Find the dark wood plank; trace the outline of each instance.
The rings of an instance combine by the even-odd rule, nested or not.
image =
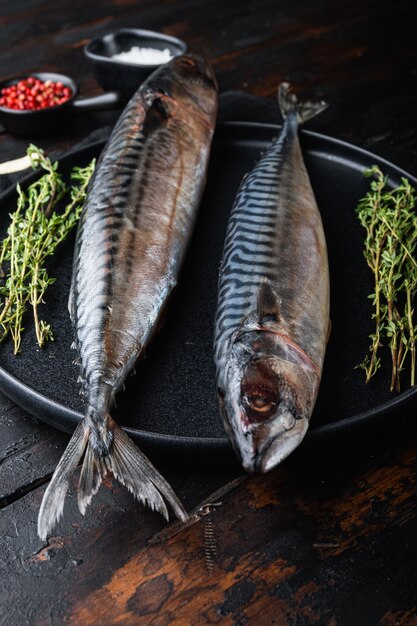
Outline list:
[[[64,0],[56,10],[46,10],[43,3],[28,3],[18,18],[14,12],[2,7],[0,15],[4,40],[0,61],[7,74],[33,71],[37,69],[59,70],[79,79],[84,95],[100,92],[91,74],[91,70],[82,53],[82,47],[86,41],[105,30],[130,24],[161,30],[184,37],[193,49],[203,49],[214,62],[221,89],[244,89],[252,93],[274,97],[278,82],[287,77],[302,89],[324,95],[332,103],[328,113],[314,121],[315,127],[333,135],[354,139],[361,143],[396,143],[405,147],[415,145],[415,124],[402,124],[404,115],[414,110],[417,103],[417,90],[415,84],[415,59],[409,43],[413,36],[412,20],[408,19],[411,1],[399,3],[393,12],[391,2],[348,2],[292,3],[287,0],[278,6],[270,0],[264,0],[253,5],[232,3],[224,5],[220,0],[158,3],[142,2],[94,2],[86,13],[76,10],[74,3]],[[23,139],[12,139],[3,136],[0,143],[7,154],[21,154],[27,142]],[[67,135],[58,138],[64,150],[82,137],[75,124],[71,138]],[[50,147],[52,139],[39,142]],[[31,27],[31,23],[42,24],[41,29]]]
[[[320,460],[313,455],[299,455],[265,477],[252,477],[221,497],[209,514],[172,537],[153,539],[165,526],[159,517],[138,507],[122,489],[110,482],[101,489],[84,520],[79,517],[72,492],[58,533],[44,546],[36,536],[35,520],[43,489],[37,489],[9,506],[6,515],[0,513],[0,546],[4,575],[0,595],[1,605],[7,607],[18,624],[60,624],[64,614],[72,625],[149,624],[255,623],[300,624],[335,623],[345,625],[410,624],[416,601],[415,589],[407,591],[410,579],[414,580],[413,555],[417,545],[417,452],[406,445],[404,437],[386,438],[374,447],[357,445],[357,449],[331,451]],[[181,480],[176,487],[184,490]]]
[[[0,394],[0,509],[17,499],[33,488],[48,481],[68,441],[69,437],[37,421],[14,404],[2,394]]]
[[[69,437],[33,420],[5,398],[0,399],[0,625],[59,625],[67,621],[73,625],[154,624],[322,624],[384,626],[417,624],[417,600],[414,558],[417,548],[415,427],[394,425],[390,434],[358,431],[354,439],[331,443],[331,449],[302,449],[269,476],[249,478],[220,498],[222,505],[203,509],[207,513],[181,532],[167,531],[163,520],[138,506],[119,486],[107,480],[84,519],[79,515],[74,496],[75,476],[62,523],[45,545],[36,536],[36,517],[45,486]],[[313,121],[310,128],[366,146],[417,175],[415,112],[417,108],[417,54],[412,0],[394,4],[388,0],[293,1],[225,2],[218,0],[89,0],[63,0],[54,4],[38,0],[18,0],[0,5],[1,48],[0,65],[2,76],[48,69],[70,74],[79,81],[84,96],[101,92],[82,53],[82,46],[95,35],[124,25],[161,30],[184,38],[192,49],[205,51],[214,64],[222,91],[238,89],[275,99],[276,85],[285,77],[308,95],[323,96],[331,103],[327,113]],[[243,475],[238,467],[177,467],[162,468],[190,509],[223,486]],[[40,139],[37,143],[57,156],[84,139],[92,129],[113,122],[117,114],[81,117],[60,135]],[[1,134],[1,161],[22,155],[29,141]]]

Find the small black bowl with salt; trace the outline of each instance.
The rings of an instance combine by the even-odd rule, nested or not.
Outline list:
[[[97,37],[84,46],[84,54],[92,64],[94,74],[97,81],[104,90],[118,90],[127,101],[132,96],[143,81],[156,69],[169,61],[174,57],[186,53],[188,48],[185,42],[177,38],[153,31],[127,28],[117,30]]]

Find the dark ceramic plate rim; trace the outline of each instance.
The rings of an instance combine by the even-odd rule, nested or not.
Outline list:
[[[61,430],[72,432],[79,420],[83,418],[82,414],[54,401],[23,383],[0,366],[0,390],[22,408],[36,417]],[[226,438],[208,437],[188,437],[151,432],[124,426],[126,431],[149,450],[156,452],[193,452],[216,453],[226,460],[233,458],[230,444]],[[372,163],[378,163],[399,177],[407,177],[413,185],[417,187],[417,179],[389,161],[357,146],[330,136],[310,131],[302,130],[300,134],[318,144],[309,149],[309,153],[324,154],[329,158],[356,164],[361,171]],[[332,435],[336,435],[359,427],[372,425],[376,422],[381,423],[382,419],[390,416],[398,408],[406,409],[417,396],[417,386],[403,392],[399,395],[371,409],[340,420],[328,423],[315,428],[313,424],[305,439],[313,443]],[[229,133],[237,141],[243,130],[246,141],[248,133],[253,135],[252,141],[261,140],[262,133],[279,133],[279,125],[247,122],[227,122],[219,126],[220,132]],[[102,140],[68,152],[60,161],[70,160],[74,155],[100,148],[105,144]],[[16,192],[13,186],[0,195],[0,203],[4,202]],[[38,177],[38,173],[33,172],[20,182],[25,186]]]

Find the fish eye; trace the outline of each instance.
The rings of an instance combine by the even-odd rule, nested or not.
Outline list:
[[[269,410],[272,404],[276,404],[269,401],[267,397],[264,394],[260,393],[255,395],[250,396],[246,396],[245,399],[249,406],[253,409],[261,412],[265,412]]]
[[[278,399],[275,393],[270,389],[261,387],[257,387],[246,391],[242,397],[242,403],[249,418],[255,421],[262,421],[268,418],[275,413]]]
[[[199,71],[199,67],[197,62],[195,59],[188,57],[179,57],[178,59],[178,63],[180,67],[192,72],[197,72]]]
[[[194,67],[196,66],[196,61],[193,59],[189,57],[183,57],[180,61],[184,64],[182,65],[186,65]]]

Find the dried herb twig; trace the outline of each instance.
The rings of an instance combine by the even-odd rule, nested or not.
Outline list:
[[[375,324],[374,334],[370,335],[371,342],[369,353],[360,366],[366,371],[366,382],[370,381],[381,365],[380,348],[385,345],[390,347],[392,367],[390,389],[400,391],[400,376],[405,366],[407,354],[410,354],[410,384],[415,385],[416,361],[416,327],[414,321],[413,303],[417,290],[417,264],[415,257],[417,242],[417,216],[414,209],[416,202],[416,192],[404,177],[400,186],[395,189],[389,189],[386,178],[376,165],[365,171],[365,176],[375,178],[371,183],[371,189],[357,206],[357,213],[360,221],[366,232],[364,256],[374,276],[374,291],[369,297],[372,301],[374,310],[373,317]]]
[[[53,163],[44,155],[43,151],[32,145],[27,152],[33,167],[39,167],[46,172],[24,191],[17,185],[18,198],[16,211],[10,215],[11,221],[7,236],[1,244],[0,253],[1,282],[0,287],[0,342],[10,333],[13,339],[15,355],[20,351],[24,315],[29,304],[32,306],[36,336],[40,348],[48,340],[53,340],[52,330],[49,324],[39,318],[39,306],[43,301],[47,287],[56,280],[49,276],[45,265],[47,258],[53,254],[58,246],[76,225],[84,203],[88,184],[95,166],[94,160],[85,168],[74,167],[70,177],[73,184],[68,188],[58,170],[58,163]],[[59,201],[69,196],[64,211],[57,211],[56,207]]]

